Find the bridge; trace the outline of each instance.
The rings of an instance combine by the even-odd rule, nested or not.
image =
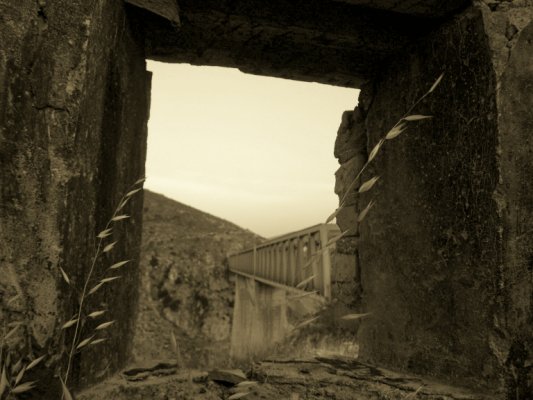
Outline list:
[[[270,286],[286,290],[290,292],[299,291],[307,291],[314,292],[323,296],[327,299],[331,299],[331,251],[327,244],[342,234],[336,224],[319,224],[314,226],[294,232],[276,237],[251,248],[228,256],[229,268],[231,272],[257,281]]]
[[[299,324],[310,318],[332,298],[333,287],[347,276],[354,271],[355,259],[351,256],[336,254],[334,244],[342,235],[336,224],[319,224],[298,231],[276,237],[239,252],[228,255],[229,270],[236,275],[235,284],[235,300],[232,329],[232,357],[236,359],[248,359],[252,356],[266,355],[274,345],[282,340]]]

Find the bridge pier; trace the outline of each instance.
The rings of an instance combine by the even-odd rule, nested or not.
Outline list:
[[[259,282],[252,278],[236,275],[235,280],[235,298],[233,314],[231,341],[231,355],[232,359],[247,360],[253,357],[261,357],[269,354],[275,344],[285,338],[290,328],[287,318],[287,295],[285,290]]]

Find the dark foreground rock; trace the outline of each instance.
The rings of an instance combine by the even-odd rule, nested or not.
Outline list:
[[[123,373],[79,395],[77,400],[106,400],[110,398],[115,400],[146,399],[218,399],[243,398],[248,400],[271,399],[288,399],[380,400],[420,399],[429,400],[489,400],[495,398],[488,394],[473,393],[467,390],[452,387],[366,365],[350,358],[318,358],[303,360],[270,360],[255,364],[247,374],[249,380],[232,387],[212,381],[207,373],[196,370],[183,370],[170,374],[160,372],[156,369],[147,369],[141,372],[150,372],[142,380],[132,381]]]

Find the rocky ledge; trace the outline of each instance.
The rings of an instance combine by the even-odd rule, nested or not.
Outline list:
[[[496,398],[489,394],[475,393],[468,390],[448,386],[374,367],[359,362],[355,359],[342,357],[328,358],[317,357],[310,359],[281,359],[269,360],[254,364],[246,374],[238,370],[217,370],[209,372],[194,370],[178,370],[176,363],[160,361],[132,367],[79,395],[77,400],[135,400],[154,399],[177,400],[197,399],[201,400],[236,399],[242,398],[248,400],[271,399],[286,399],[290,400],[309,399],[362,400],[398,400],[403,399],[446,400],[488,400]]]

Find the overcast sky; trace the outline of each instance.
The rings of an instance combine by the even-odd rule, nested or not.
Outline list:
[[[333,147],[342,112],[354,108],[357,102],[358,90],[244,74],[234,69],[148,62],[148,68],[153,72],[151,108],[149,125],[146,188],[229,221],[268,238],[323,222],[336,207],[338,200],[334,192],[334,172],[339,166],[333,155]]]

